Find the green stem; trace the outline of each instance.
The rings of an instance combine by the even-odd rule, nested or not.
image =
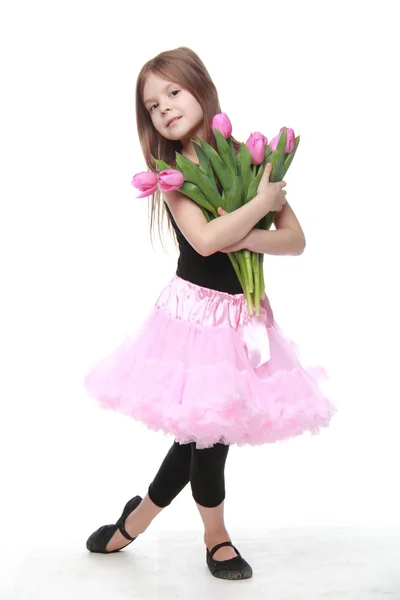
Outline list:
[[[252,263],[251,254],[249,250],[245,249],[243,251],[246,267],[247,277],[249,288],[249,292],[253,294],[254,288],[253,274]]]
[[[246,285],[245,294],[246,299],[248,306],[248,311],[250,316],[252,316],[254,312],[253,305],[252,297],[249,291],[248,292],[248,288]]]
[[[264,271],[263,265],[264,261],[264,254],[260,254],[260,262],[259,260],[260,266],[260,298],[263,299],[265,295],[265,290]]]
[[[242,285],[243,291],[247,301],[249,314],[252,315],[253,313],[253,304],[251,294],[249,287],[248,278],[248,273],[245,258],[242,251],[238,251],[236,254],[237,259],[240,266],[241,271],[242,275]]]
[[[259,258],[259,254],[252,252],[251,254],[252,260],[252,264],[254,275],[254,296],[255,312],[258,317],[260,314],[260,277]]]

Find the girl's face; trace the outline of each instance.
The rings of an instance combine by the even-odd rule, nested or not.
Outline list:
[[[146,79],[143,92],[143,102],[150,115],[153,124],[156,130],[165,138],[172,140],[180,140],[183,145],[187,144],[191,139],[195,139],[196,135],[202,133],[203,119],[203,112],[200,105],[194,96],[180,85],[150,73]]]

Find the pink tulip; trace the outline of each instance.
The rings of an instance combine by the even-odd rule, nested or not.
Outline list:
[[[269,143],[269,146],[272,152],[275,152],[280,136],[281,135],[278,135],[272,139]]]
[[[159,187],[161,191],[167,191],[165,192],[176,190],[181,188],[184,182],[184,177],[181,171],[170,169],[172,170],[164,170],[160,172],[159,177]]]
[[[267,138],[259,132],[256,132],[251,134],[246,143],[246,145],[250,152],[252,157],[252,161],[254,165],[259,165],[263,162],[265,155],[265,147],[268,142]]]
[[[226,113],[222,112],[222,113],[217,114],[213,117],[211,127],[212,130],[216,129],[220,131],[225,138],[231,137],[232,133],[232,125]]]
[[[287,128],[286,136],[286,144],[285,153],[290,153],[294,149],[295,143],[295,134],[293,129],[289,128]],[[280,134],[275,137],[269,144],[269,148],[270,147],[272,152],[275,152],[280,136],[284,128],[280,128]]]
[[[295,144],[295,134],[293,129],[289,128],[287,128],[287,132],[286,147],[285,152],[288,153],[292,152],[294,148]]]
[[[152,195],[157,189],[157,174],[152,172],[140,172],[134,176],[132,181],[132,185],[141,191],[142,193],[137,196],[137,198],[141,198]]]

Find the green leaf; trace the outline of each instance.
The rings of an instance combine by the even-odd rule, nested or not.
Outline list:
[[[213,219],[212,218],[207,210],[203,208],[201,208],[201,209],[203,213],[203,214],[208,222],[209,222]]]
[[[236,164],[236,168],[238,175],[238,179],[240,191],[240,194],[241,204],[243,204],[245,195],[244,193],[243,186],[243,181],[241,175],[240,176],[241,170],[241,159],[239,151],[236,155],[235,160]]]
[[[172,167],[167,164],[167,163],[163,161],[158,159],[154,159],[154,161],[159,169],[160,171],[165,170],[172,170]]]
[[[215,173],[223,188],[225,189],[229,188],[232,184],[233,175],[231,171],[227,168],[222,160],[218,154],[211,145],[210,145],[201,138],[199,137],[201,145],[204,150],[207,154],[210,159],[213,168]]]
[[[246,202],[250,201],[252,199],[256,196],[258,187],[259,185],[264,172],[264,168],[260,168],[257,174],[258,175],[253,175],[253,178],[249,186],[248,193],[247,192]]]
[[[232,174],[236,174],[236,169],[234,155],[233,156],[226,138],[223,135],[218,129],[213,129],[214,136],[215,136],[220,157],[221,157],[225,165],[232,173]]]
[[[266,162],[270,162],[272,165],[272,171],[270,175],[270,181],[275,182],[282,181],[283,177],[283,162],[285,157],[285,153],[287,132],[287,128],[283,128],[283,130],[280,136],[275,152],[274,152],[268,156]]]
[[[280,135],[277,146],[276,150],[281,154],[285,154],[286,143],[287,137],[287,129],[288,128],[284,127]]]
[[[218,213],[212,205],[198,187],[194,184],[190,182],[185,182],[182,186],[179,191],[190,198],[198,205],[210,213],[214,216],[218,216]]]
[[[272,211],[270,211],[264,218],[263,229],[269,230],[273,224],[276,212]]]
[[[249,188],[251,184],[254,179],[254,177],[255,177],[253,172],[250,168],[249,173]]]
[[[242,202],[246,201],[250,183],[250,176],[252,172],[251,168],[252,158],[251,154],[245,143],[241,143],[239,150],[236,156],[237,163],[238,169],[238,173],[241,183],[242,188],[242,192],[241,196]]]
[[[231,160],[234,168],[234,172],[237,176],[238,174],[236,159],[236,155],[235,150],[233,144],[232,138],[230,137],[226,139],[230,152],[231,156]]]
[[[267,145],[265,147],[265,151],[263,163],[262,163],[255,168],[255,173],[257,176],[260,171],[264,172],[266,164],[269,162],[271,162],[267,159],[271,156],[272,152],[271,148]]]
[[[268,158],[272,153],[272,151],[269,145],[267,144],[265,147],[265,151],[264,160]]]
[[[194,164],[191,160],[176,152],[176,162],[184,177],[185,181],[191,182],[197,185],[200,190],[211,204],[216,208],[222,205],[222,199],[219,193],[214,180],[209,178],[202,172],[198,166]]]
[[[214,172],[213,172],[209,156],[207,154],[201,146],[192,140],[192,144],[199,160],[199,166],[202,171],[205,175],[211,179],[215,178],[214,177]]]
[[[241,206],[241,190],[239,181],[239,177],[235,176],[230,187],[226,190],[224,190],[224,195],[225,209],[227,212],[231,212],[235,210]]]
[[[283,177],[284,177],[289,168],[296,153],[298,146],[300,142],[300,136],[299,136],[295,138],[295,145],[292,151],[293,152],[288,153],[285,159],[284,158],[283,173]]]

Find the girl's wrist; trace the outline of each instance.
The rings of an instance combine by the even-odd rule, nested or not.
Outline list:
[[[242,245],[242,249],[246,249],[250,251],[253,251],[252,246],[252,244],[254,240],[254,229],[252,229],[243,239],[241,245]]]

